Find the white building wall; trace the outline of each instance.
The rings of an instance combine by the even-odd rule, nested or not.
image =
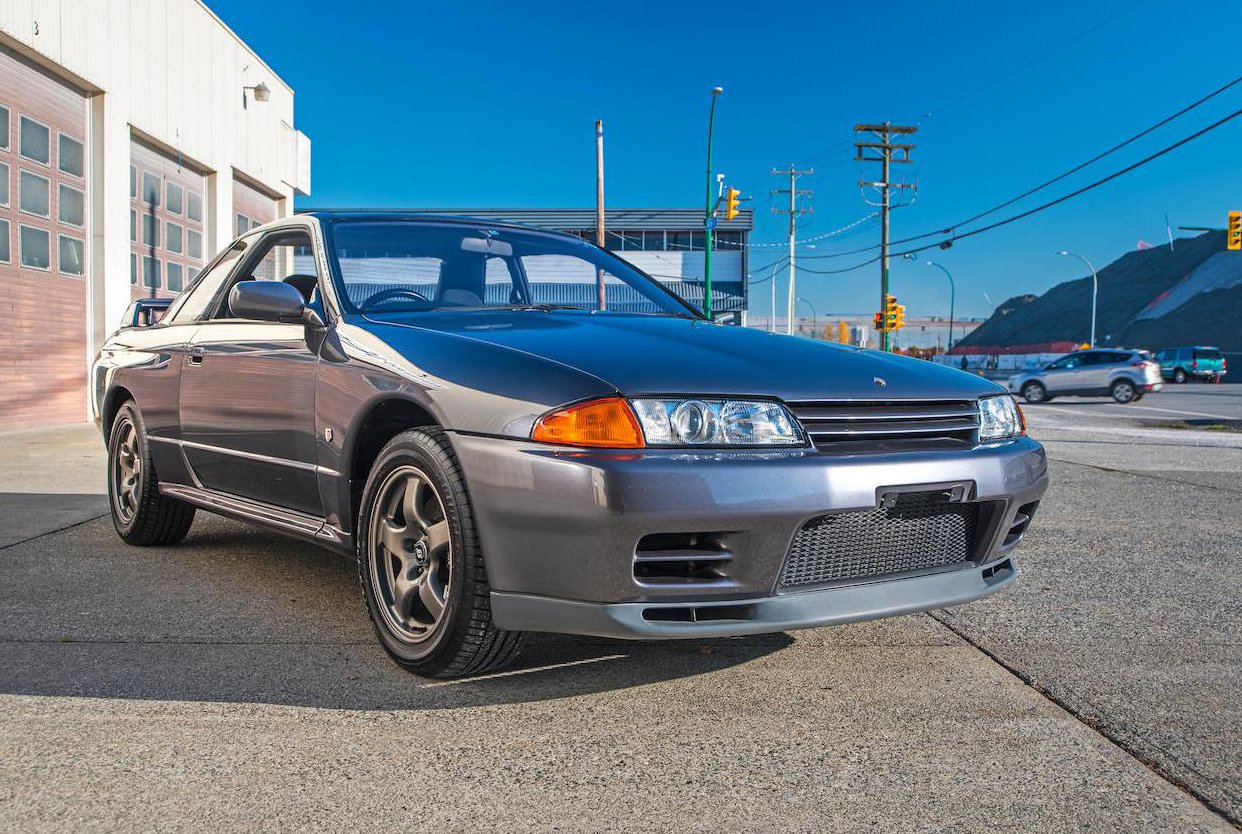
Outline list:
[[[129,302],[129,148],[132,134],[183,158],[208,174],[206,249],[211,254],[231,239],[233,220],[232,181],[236,170],[277,198],[279,216],[291,213],[294,190],[309,191],[309,165],[304,165],[306,182],[300,182],[296,144],[309,144],[293,130],[293,91],[199,0],[0,0],[0,37],[13,48],[68,81],[91,92],[90,135],[91,272],[88,277],[92,353],[120,319]],[[270,101],[258,102],[242,89],[263,82],[271,91]]]

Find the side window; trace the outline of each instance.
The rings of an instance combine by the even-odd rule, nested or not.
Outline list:
[[[307,255],[312,251],[312,242],[307,231],[296,229],[275,231],[264,235],[246,256],[227,287],[212,318],[219,319],[235,318],[228,306],[227,295],[233,284],[246,280],[281,281],[294,286],[302,295],[307,304],[315,304],[318,300],[318,276],[314,266],[314,258]]]
[[[1059,359],[1049,365],[1049,369],[1059,370],[1077,367],[1080,363],[1080,357],[1076,355],[1069,355]]]
[[[245,242],[239,242],[223,254],[213,265],[202,273],[190,289],[180,295],[165,315],[165,320],[175,324],[182,324],[201,319],[212,304],[220,288],[241,256],[246,250]]]

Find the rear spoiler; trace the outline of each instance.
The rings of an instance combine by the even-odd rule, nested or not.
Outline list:
[[[121,329],[149,326],[159,321],[163,314],[172,303],[174,299],[153,297],[135,300],[128,308],[125,313],[121,324]]]

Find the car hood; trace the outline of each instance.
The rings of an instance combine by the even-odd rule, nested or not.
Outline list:
[[[374,325],[447,333],[555,362],[593,376],[626,395],[661,394],[776,397],[788,401],[822,399],[964,399],[1004,391],[999,385],[956,369],[912,358],[797,337],[771,334],[760,330],[671,317],[565,311],[496,310],[390,315],[366,319]],[[386,328],[385,338],[399,351],[402,347],[393,330]]]

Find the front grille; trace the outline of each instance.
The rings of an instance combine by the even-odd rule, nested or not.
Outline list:
[[[979,517],[979,504],[970,502],[952,502],[946,491],[898,493],[891,507],[824,515],[810,520],[799,530],[789,551],[779,582],[781,589],[849,580],[863,579],[961,564],[972,560]]]
[[[816,446],[822,448],[847,448],[869,444],[889,444],[893,448],[918,444],[926,446],[948,443],[953,445],[974,444],[978,427],[978,409],[974,400],[934,400],[914,401],[886,400],[882,401],[808,401],[787,403],[793,414],[799,420]]]

